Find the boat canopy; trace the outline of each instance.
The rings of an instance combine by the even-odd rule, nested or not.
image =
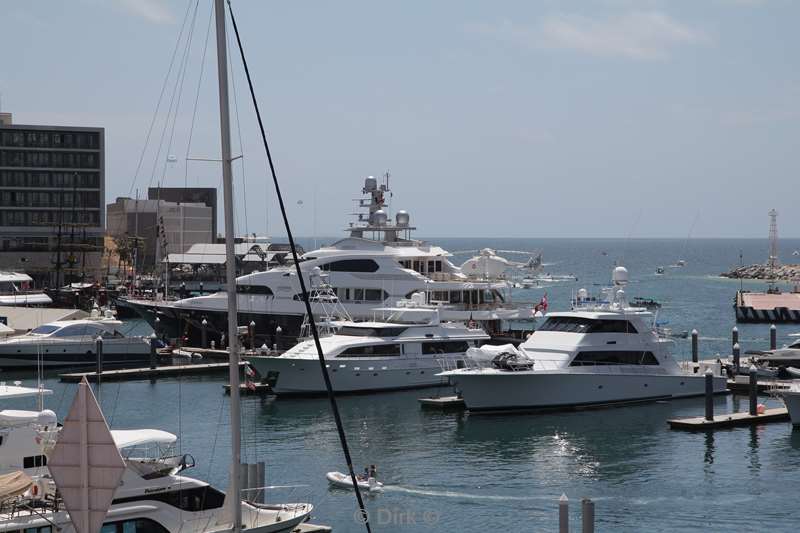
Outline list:
[[[38,423],[42,425],[55,425],[57,421],[56,414],[52,411],[48,410],[40,411],[14,410],[2,410],[0,413],[0,425],[5,425],[9,426],[29,424],[34,423]]]
[[[14,498],[26,492],[33,484],[32,479],[22,471],[18,471],[0,475],[0,502]]]
[[[138,429],[134,430],[112,430],[111,433],[115,443],[118,448],[122,449],[134,446],[138,446],[150,444],[165,445],[170,445],[176,442],[177,436],[171,433],[165,431],[154,429]]]

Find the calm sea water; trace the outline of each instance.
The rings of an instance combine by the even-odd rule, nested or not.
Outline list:
[[[556,531],[558,498],[564,492],[571,499],[573,528],[579,527],[580,497],[596,500],[597,531],[795,531],[800,520],[796,487],[800,462],[800,432],[786,423],[697,434],[669,431],[666,418],[703,414],[702,398],[631,407],[544,415],[482,416],[422,411],[415,400],[427,392],[415,391],[340,398],[340,405],[355,464],[377,464],[387,492],[366,498],[375,532],[460,531]],[[745,263],[762,262],[768,253],[766,241],[741,240],[610,240],[435,239],[449,250],[470,250],[488,246],[508,250],[543,250],[549,273],[574,273],[580,281],[515,292],[515,299],[538,301],[546,290],[552,310],[565,309],[574,290],[607,282],[616,259],[630,270],[629,296],[647,296],[665,304],[658,317],[676,331],[699,329],[702,357],[729,352],[733,296],[740,282],[718,278],[717,274],[739,263],[740,249]],[[243,398],[243,455],[248,461],[266,460],[269,485],[285,486],[268,491],[269,501],[307,501],[316,505],[315,520],[342,532],[364,530],[354,519],[355,501],[352,493],[329,489],[324,473],[345,468],[329,406],[324,399],[279,399]],[[180,434],[181,452],[194,454],[198,467],[187,473],[225,487],[229,454],[228,402],[222,391],[222,376],[175,380],[102,384],[100,400],[112,428],[154,427]],[[50,377],[46,384],[55,391],[46,403],[63,418],[76,388]],[[744,349],[765,347],[768,342],[768,325],[739,326]],[[716,398],[716,410],[746,410],[747,398]],[[689,264],[656,277],[655,268],[672,264],[682,256]],[[778,326],[779,343],[789,342],[788,334],[800,330],[799,326]],[[677,356],[689,358],[689,342],[677,339],[675,349]],[[787,263],[800,241],[781,241]],[[32,376],[3,373],[7,381],[20,377],[31,384]],[[765,285],[751,281],[745,288],[760,289]]]

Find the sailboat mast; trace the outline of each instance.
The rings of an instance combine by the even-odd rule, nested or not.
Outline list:
[[[228,86],[227,55],[224,0],[215,0],[215,13],[221,137],[221,151],[223,178],[226,265],[229,358],[231,447],[231,472],[228,496],[233,498],[233,532],[241,532],[242,518],[241,514],[239,469],[241,449],[239,366],[237,327],[237,295],[236,291],[234,241],[232,164]]]

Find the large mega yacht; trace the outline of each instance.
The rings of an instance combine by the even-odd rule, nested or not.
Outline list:
[[[451,254],[442,248],[413,238],[409,214],[401,209],[391,221],[385,210],[389,189],[388,174],[380,185],[375,177],[366,178],[362,192],[366,197],[359,200],[359,207],[365,210],[347,229],[349,236],[332,244],[304,254],[301,258],[301,268],[307,285],[316,268],[326,273],[338,299],[353,319],[358,321],[372,319],[376,307],[390,307],[419,291],[425,292],[427,303],[438,305],[442,321],[474,321],[495,337],[509,335],[508,324],[526,323],[527,332],[532,330],[535,310],[533,305],[516,305],[511,302],[511,285],[507,280],[471,277],[450,261]],[[280,266],[263,272],[256,272],[237,278],[238,323],[244,326],[254,323],[257,344],[265,343],[269,346],[290,347],[296,343],[306,312],[294,266]],[[219,342],[225,330],[227,293],[222,292],[170,302],[128,300],[127,304],[133,307],[161,333],[169,337],[184,336],[195,342],[200,340],[202,323],[205,319],[208,339]]]
[[[458,389],[469,411],[495,411],[560,409],[658,400],[703,395],[705,391],[704,368],[683,368],[671,355],[672,340],[659,335],[655,327],[653,314],[644,308],[631,307],[627,302],[623,288],[627,282],[627,269],[618,266],[613,273],[613,286],[604,289],[601,298],[589,298],[585,289],[580,290],[576,303],[571,311],[548,313],[546,321],[516,351],[511,346],[507,353],[498,354],[486,364],[465,361],[467,368],[458,368],[441,373]],[[726,391],[726,379],[720,364],[707,365],[714,373],[713,384],[715,394]]]

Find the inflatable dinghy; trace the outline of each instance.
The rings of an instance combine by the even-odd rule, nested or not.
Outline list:
[[[327,472],[326,477],[331,485],[341,488],[349,489],[353,489],[353,485],[351,477],[349,475],[338,472]],[[373,478],[369,478],[369,480],[362,480],[359,478],[358,483],[358,487],[362,490],[373,492],[382,492],[384,485]]]

